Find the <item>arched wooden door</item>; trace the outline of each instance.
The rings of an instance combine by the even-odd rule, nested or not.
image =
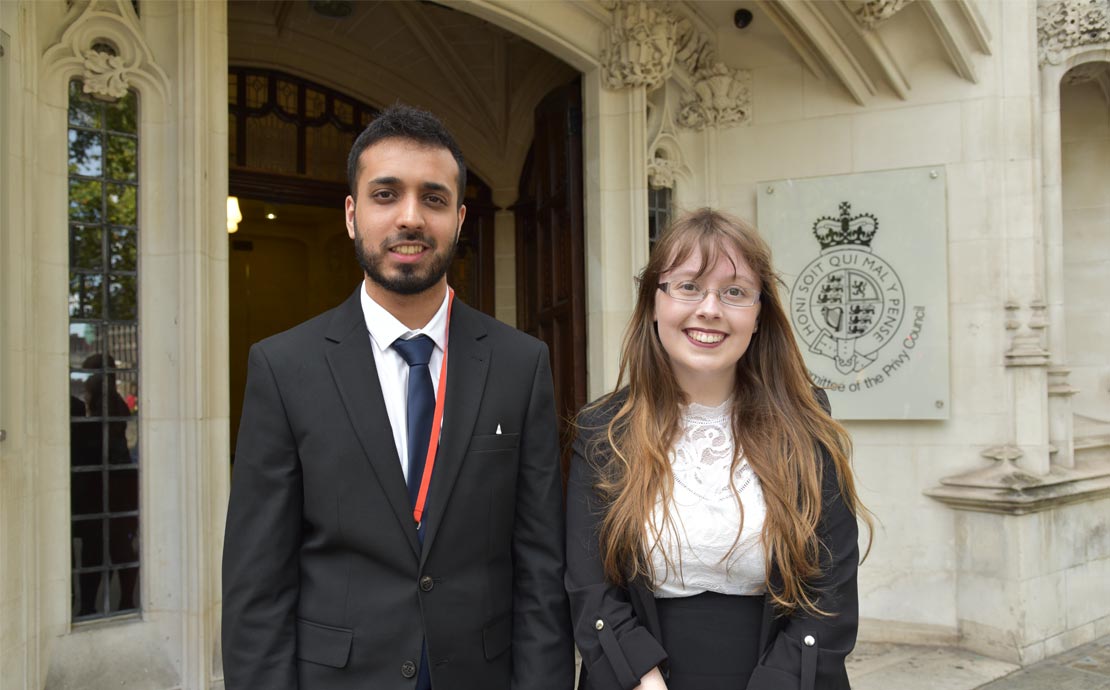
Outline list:
[[[586,401],[586,344],[582,169],[582,120],[580,79],[549,93],[534,111],[535,133],[531,151],[521,179],[519,202],[514,206],[516,219],[517,327],[545,341],[550,349],[557,412],[564,441],[564,471],[566,467],[571,419]]]

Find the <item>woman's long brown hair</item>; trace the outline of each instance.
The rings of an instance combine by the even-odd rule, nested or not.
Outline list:
[[[624,339],[616,390],[596,405],[614,404],[626,383],[629,391],[593,449],[606,509],[600,532],[601,557],[607,579],[616,584],[653,576],[648,544],[660,544],[663,530],[673,529],[667,509],[673,485],[670,452],[680,433],[682,406],[687,402],[655,330],[655,302],[661,275],[699,251],[703,272],[734,252],[743,257],[760,281],[761,296],[758,329],[737,365],[732,411],[733,437],[761,483],[767,509],[762,534],[768,577],[775,570],[781,577],[781,586],[767,586],[778,607],[788,613],[800,610],[823,616],[813,584],[821,572],[817,525],[821,516],[823,467],[821,447],[830,455],[845,506],[871,527],[869,515],[858,499],[850,467],[851,441],[845,429],[825,412],[816,399],[778,291],[780,281],[772,269],[770,249],[751,225],[707,208],[679,217],[660,239],[640,277],[636,305]],[[656,525],[652,517],[658,499],[662,498],[663,525]],[[741,460],[741,453],[734,453],[733,470]]]

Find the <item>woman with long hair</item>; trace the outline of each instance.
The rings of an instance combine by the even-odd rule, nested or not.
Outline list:
[[[855,644],[858,615],[856,576],[859,556],[857,517],[871,523],[856,494],[850,464],[851,442],[844,428],[830,417],[825,392],[812,387],[781,300],[768,246],[751,225],[704,208],[676,220],[660,240],[640,278],[634,312],[624,340],[616,389],[581,412],[568,483],[566,581],[582,663],[579,688],[598,690],[835,690],[850,688],[843,661]]]

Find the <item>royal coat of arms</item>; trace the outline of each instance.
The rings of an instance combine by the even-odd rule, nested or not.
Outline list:
[[[887,262],[872,252],[871,243],[879,229],[879,219],[871,212],[852,215],[850,202],[840,202],[838,217],[821,216],[813,223],[813,234],[821,248],[821,253],[802,270],[791,291],[791,316],[795,330],[812,352],[831,359],[841,374],[861,371],[874,362],[880,349],[896,336],[905,311],[905,293],[899,276]]]

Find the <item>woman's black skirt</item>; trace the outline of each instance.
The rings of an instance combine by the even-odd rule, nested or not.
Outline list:
[[[668,653],[670,674],[667,683],[668,690],[744,690],[758,661],[760,634],[764,601],[764,596],[734,596],[708,592],[691,597],[655,599],[660,619],[664,650]]]

